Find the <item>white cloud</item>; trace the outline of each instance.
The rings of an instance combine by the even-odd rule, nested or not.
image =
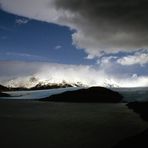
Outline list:
[[[17,19],[16,20],[16,24],[20,25],[25,24],[27,24],[29,21],[29,19],[21,18]]]
[[[148,11],[146,2],[145,0],[137,1],[139,0],[133,1],[120,2],[117,0],[113,1],[107,0],[94,0],[93,2],[89,0],[36,0],[0,0],[0,4],[2,9],[11,13],[26,17],[35,19],[37,20],[49,22],[67,26],[76,31],[72,36],[74,46],[75,44],[78,48],[82,48],[88,55],[87,59],[92,59],[95,57],[99,57],[103,54],[108,53],[116,53],[119,51],[124,51],[128,52],[128,51],[137,49],[142,48],[148,48],[147,15]]]
[[[0,83],[6,85],[18,87],[19,86],[23,86],[30,87],[35,85],[39,82],[48,83],[60,83],[64,81],[68,83],[75,83],[79,82],[85,85],[90,86],[96,86],[94,85],[103,86],[110,86],[129,87],[133,87],[148,86],[148,76],[138,75],[133,73],[131,76],[131,74],[127,74],[127,70],[125,73],[121,73],[117,71],[113,74],[111,70],[108,70],[113,68],[112,65],[111,65],[107,67],[104,65],[104,67],[97,67],[86,65],[69,65],[52,63],[38,62],[0,62],[0,67],[1,71],[0,76]],[[33,82],[29,80],[33,77],[37,78],[37,81]]]
[[[129,55],[121,58],[117,60],[118,63],[122,65],[127,65],[127,66],[131,65],[140,64],[141,65],[148,64],[148,53],[146,52],[147,53],[137,52],[133,55]]]
[[[111,64],[114,59],[115,61],[119,58],[115,56],[105,56],[107,57],[103,57],[97,60],[97,64],[103,65],[106,64],[104,65],[108,64]]]
[[[49,22],[56,22],[57,18],[58,20],[58,15],[59,15],[57,11],[56,11],[54,7],[52,9],[53,3],[52,5],[52,0],[21,0],[0,0],[1,8],[4,10],[17,15],[27,17],[33,19]]]
[[[113,1],[107,0],[96,0],[92,1],[88,0],[21,0],[0,0],[0,5],[2,9],[8,12],[32,19],[66,26],[73,30],[72,39],[75,46],[84,50],[88,54],[87,59],[92,59],[96,57],[98,58],[98,67],[78,65],[69,65],[42,63],[23,63],[19,62],[13,63],[7,63],[0,64],[1,71],[0,76],[0,80],[9,79],[14,80],[16,85],[24,84],[27,82],[31,75],[38,77],[40,81],[59,82],[64,80],[68,82],[75,82],[79,81],[90,86],[95,85],[99,85],[103,86],[107,83],[123,87],[134,86],[148,86],[148,77],[143,75],[138,75],[132,66],[140,64],[143,65],[148,63],[148,53],[144,51],[137,51],[137,49],[148,48],[148,32],[147,28],[148,24],[147,20],[148,8],[144,0],[138,1],[138,0],[126,2],[125,3],[117,0]],[[120,51],[125,52],[129,52],[130,54],[121,58],[114,56],[110,56]],[[0,25],[0,29],[11,31],[11,30]],[[19,55],[28,57],[31,55]],[[136,54],[131,55],[132,51]]]
[[[3,54],[3,56],[8,57],[8,59],[13,57],[14,58],[18,57],[16,58],[20,59],[18,58],[23,58],[24,60],[24,58],[28,60],[35,61],[48,61],[50,60],[45,57],[37,55],[29,54],[30,53],[25,53],[11,52],[7,52],[5,53],[0,53],[0,55]]]
[[[62,46],[60,45],[56,45],[58,46],[55,46],[56,51],[57,50],[62,48]]]

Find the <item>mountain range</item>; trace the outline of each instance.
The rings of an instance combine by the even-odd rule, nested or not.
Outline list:
[[[78,82],[79,83],[74,83],[70,84],[63,81],[62,83],[51,83],[45,84],[40,82],[36,85],[35,86],[30,88],[24,87],[12,87],[0,85],[0,92],[11,91],[27,90],[37,90],[50,89],[59,88],[74,87],[84,87],[84,85]]]

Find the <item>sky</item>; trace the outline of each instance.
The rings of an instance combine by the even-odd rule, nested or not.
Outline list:
[[[64,81],[68,83],[76,83],[80,82],[86,85],[91,86],[95,85],[106,86],[133,87],[148,86],[148,20],[147,16],[148,12],[148,2],[145,0],[115,0],[113,1],[107,0],[30,0],[0,0],[0,81],[1,84],[12,86],[23,86],[30,87],[39,82],[54,83],[52,82],[58,83]],[[30,81],[31,77],[36,77],[37,81],[35,82]]]

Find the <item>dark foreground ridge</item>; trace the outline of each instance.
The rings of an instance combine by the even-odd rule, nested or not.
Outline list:
[[[69,91],[59,94],[53,95],[49,97],[42,99],[40,100],[43,101],[47,101],[64,102],[107,102],[116,103],[121,101],[123,97],[119,93],[103,87],[93,87],[86,89],[82,89],[73,91]]]
[[[113,148],[124,148],[128,147],[133,148],[135,147],[144,148],[148,147],[148,129],[146,129],[146,130],[139,134],[132,137],[126,138],[128,139],[123,140],[119,143]],[[128,108],[133,110],[134,112],[138,113],[143,120],[148,121],[148,102],[132,102],[127,104]]]

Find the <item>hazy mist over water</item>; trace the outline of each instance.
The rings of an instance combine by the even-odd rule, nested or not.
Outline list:
[[[71,91],[81,89],[81,87],[72,87],[68,88],[64,88],[52,89],[43,90],[27,91],[20,91],[6,92],[12,96],[13,97],[0,97],[0,99],[40,99],[48,97],[52,95],[62,93],[66,91]],[[129,102],[140,101],[148,101],[148,87],[138,87],[136,88],[110,88],[113,90],[119,92],[122,96],[123,94],[123,101]]]
[[[113,88],[112,90],[118,91],[119,93],[123,95],[124,99],[123,97],[123,100],[128,102],[141,101],[148,101],[148,87],[136,87],[134,88]]]

